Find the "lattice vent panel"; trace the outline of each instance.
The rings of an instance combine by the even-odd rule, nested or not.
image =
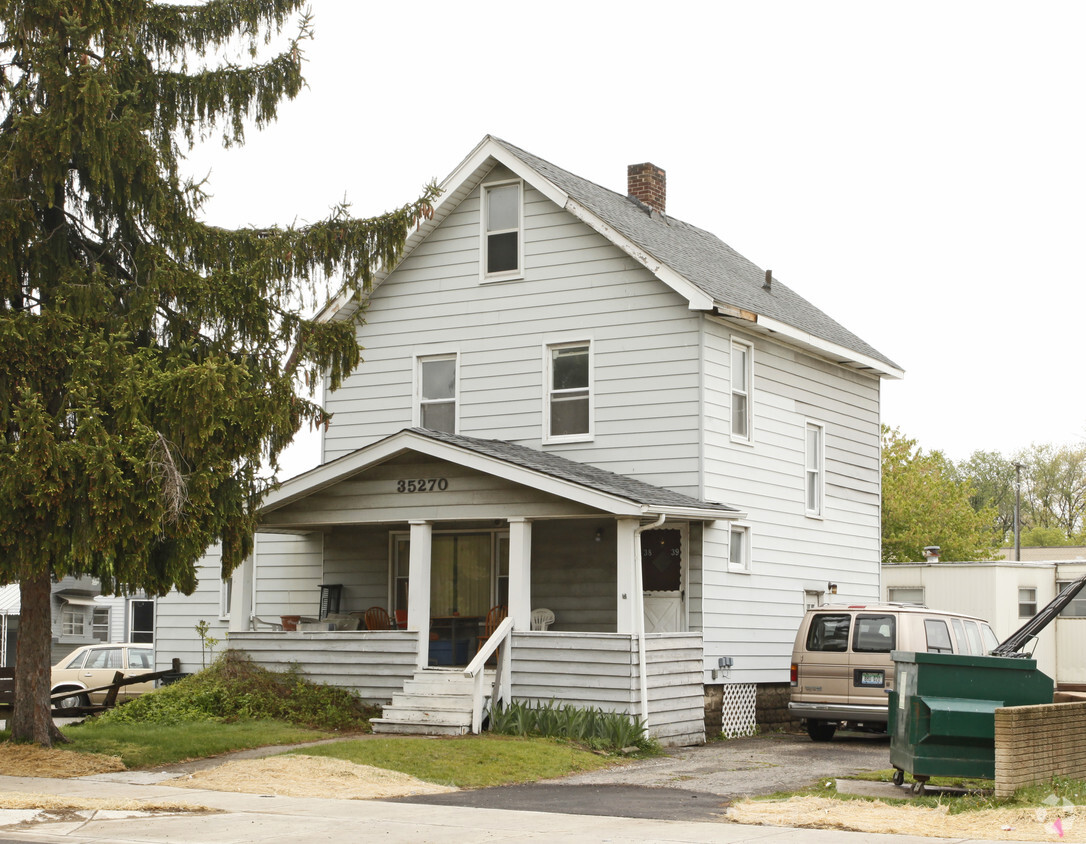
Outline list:
[[[723,689],[722,722],[722,733],[725,738],[754,735],[756,731],[756,704],[757,692],[755,684],[724,684]]]

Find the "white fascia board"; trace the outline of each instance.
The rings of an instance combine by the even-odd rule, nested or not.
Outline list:
[[[650,505],[645,513],[650,516],[656,516],[663,515],[669,518],[687,519],[697,521],[732,521],[743,520],[747,518],[747,514],[737,510],[731,512],[705,508],[661,506]]]
[[[568,199],[563,206],[566,210],[628,254],[655,276],[688,301],[689,310],[710,311],[714,304],[712,298],[697,286],[663,263],[618,232],[574,199]]]
[[[268,495],[261,507],[261,512],[270,512],[293,503],[405,451],[411,450],[447,461],[616,515],[641,516],[645,511],[645,506],[625,498],[594,490],[489,456],[404,431],[289,480]]]
[[[746,321],[752,323],[751,328],[757,328],[764,332],[778,335],[786,341],[792,341],[796,346],[819,354],[831,360],[838,362],[846,361],[864,369],[873,370],[881,376],[897,380],[904,379],[904,371],[876,359],[796,328],[788,324],[756,313],[753,320]],[[716,308],[723,311],[731,310],[731,306],[721,303],[716,303]],[[725,320],[714,317],[709,317],[723,324],[728,324]]]

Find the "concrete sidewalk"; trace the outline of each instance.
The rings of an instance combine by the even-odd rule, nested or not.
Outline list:
[[[17,810],[0,810],[0,842],[83,842],[220,844],[262,842],[350,842],[378,840],[392,844],[519,841],[620,842],[680,842],[726,844],[761,842],[768,844],[827,844],[861,842],[892,842],[896,844],[932,844],[936,841],[978,843],[978,839],[944,839],[736,825],[722,821],[700,822],[641,819],[355,800],[307,799],[173,788],[148,782],[155,776],[133,772],[63,780],[0,776],[0,794],[47,794],[60,796],[182,803],[220,811],[201,814],[169,814],[133,815],[128,813],[104,812],[58,820],[33,820]]]

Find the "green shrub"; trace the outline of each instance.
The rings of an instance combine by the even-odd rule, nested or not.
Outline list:
[[[646,734],[641,720],[626,713],[606,712],[599,708],[587,709],[555,704],[554,700],[544,703],[513,702],[507,707],[495,707],[490,714],[490,730],[495,733],[518,736],[541,736],[551,738],[562,738],[585,744],[595,749],[614,753],[633,746],[642,751],[654,751],[656,742]]]
[[[243,655],[229,649],[205,670],[149,693],[99,716],[101,721],[109,723],[151,723],[168,725],[186,722],[272,719],[315,729],[361,731],[369,729],[369,720],[378,710],[361,702],[355,694],[347,690],[314,683],[304,679],[296,669],[286,672],[273,672],[255,665]]]

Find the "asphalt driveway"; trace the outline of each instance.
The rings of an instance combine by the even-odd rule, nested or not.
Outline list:
[[[822,778],[831,779],[890,767],[888,736],[840,733],[831,742],[813,743],[806,735],[776,734],[717,742],[698,747],[669,749],[666,755],[612,769],[523,785],[404,798],[395,802],[595,815],[674,820],[710,820],[723,812],[730,802],[738,798],[801,788]]]

